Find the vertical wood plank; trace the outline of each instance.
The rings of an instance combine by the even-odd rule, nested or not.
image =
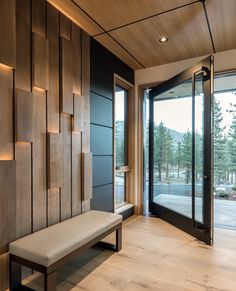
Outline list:
[[[47,170],[48,178],[48,183],[47,181],[48,188],[59,188],[62,184],[62,135],[58,133],[48,133],[47,142],[48,142],[47,149],[47,166],[48,172]]]
[[[0,207],[0,238],[1,236],[0,245],[0,254],[7,251],[9,242],[15,239],[16,235],[16,220],[15,216],[16,208],[16,166],[15,161],[11,160],[6,161],[0,161],[0,183],[1,187],[0,192],[0,202],[1,200]]]
[[[15,141],[26,142],[32,142],[33,140],[33,96],[31,92],[24,91],[17,89],[15,93]]]
[[[47,93],[47,128],[49,132],[59,132],[59,73],[59,13],[52,5],[48,3],[47,6],[47,36],[49,43],[49,89]]]
[[[72,133],[71,116],[68,114],[62,114],[61,117],[61,131],[62,137],[63,151],[62,149],[63,157],[63,184],[61,188],[61,220],[63,220],[67,219],[71,217],[71,198],[72,194],[71,190],[71,169],[72,165],[71,160],[71,131]]]
[[[60,36],[65,38],[69,40],[70,40],[71,36],[71,23],[69,19],[64,15],[61,12],[60,14]]]
[[[81,174],[81,133],[73,132],[72,135],[72,216],[79,215],[81,212],[81,188],[82,186],[81,181],[82,183]]]
[[[40,94],[34,93],[33,108],[34,125],[33,154],[33,209],[33,231],[36,231],[46,227],[47,216],[46,182],[46,97],[44,94]]]
[[[46,29],[46,0],[32,0],[32,32],[35,32],[39,34],[43,37],[45,37]]]
[[[13,151],[13,70],[6,68],[0,67],[0,122],[1,127],[0,132],[0,160],[13,159],[14,156]]]
[[[0,256],[0,288],[1,291],[6,290],[8,289],[9,275],[9,255],[10,254],[6,253]]]
[[[49,189],[48,192],[48,226],[52,225],[59,222],[60,220],[60,201],[59,197],[60,189],[58,188],[54,188],[56,189]]]
[[[88,34],[86,32],[82,31],[82,94],[84,97],[84,130],[82,136],[82,152],[90,152],[90,38]],[[85,212],[90,210],[90,200],[87,200],[82,202],[82,211]]]
[[[17,0],[16,3],[16,59],[15,82],[15,87],[27,91],[31,91],[31,79],[30,72],[31,68],[30,59],[30,45],[31,47],[30,40],[31,31],[30,20],[30,11],[31,13],[30,4],[30,0]]]
[[[61,112],[72,114],[73,114],[73,101],[74,71],[74,52],[73,43],[65,38],[61,38],[61,73],[60,71],[61,78],[60,83],[61,81],[61,88],[60,92],[61,100]]]
[[[72,22],[71,31],[71,36],[73,44],[74,50],[74,74],[74,83],[73,92],[78,94],[81,95],[81,29],[73,23]]]
[[[82,153],[82,200],[85,201],[90,200],[92,197],[92,154],[90,153]]]
[[[16,64],[16,46],[15,25],[15,0],[1,0],[0,3],[0,41],[1,45],[0,46],[0,63],[1,63],[10,67],[14,68]]]
[[[15,147],[16,155],[16,239],[27,235],[31,233],[32,228],[31,213],[31,143],[16,143]]]
[[[73,131],[81,132],[83,131],[84,115],[84,97],[76,94],[74,94],[74,107],[73,124]]]
[[[48,61],[49,49],[49,44],[47,39],[36,33],[33,33],[32,57],[32,86],[35,87],[43,89],[48,90],[49,84],[49,80],[48,82],[49,76],[49,65]]]

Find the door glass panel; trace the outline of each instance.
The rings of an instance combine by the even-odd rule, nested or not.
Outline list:
[[[203,166],[203,137],[204,127],[203,129],[204,123],[203,121],[204,107],[203,80],[203,73],[199,73],[199,74],[195,76],[195,91],[194,110],[195,108],[194,117],[195,120],[194,125],[194,129],[195,137],[194,141],[195,145],[195,174],[194,178],[195,196],[195,219],[203,224]]]
[[[154,105],[154,158],[153,202],[177,212],[185,216],[192,218],[192,80],[189,80],[163,93],[155,98]]]

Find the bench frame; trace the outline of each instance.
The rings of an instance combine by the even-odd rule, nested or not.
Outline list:
[[[21,286],[21,265],[28,267],[43,274],[44,276],[44,291],[56,291],[57,281],[57,270],[62,266],[68,262],[73,258],[89,248],[93,246],[97,246],[103,248],[112,250],[118,252],[122,249],[122,223],[120,223],[113,227],[77,249],[55,262],[51,265],[47,267],[11,254],[10,253],[9,260],[9,272],[10,290],[16,290]],[[104,242],[101,242],[101,240],[110,234],[116,230],[116,245]]]

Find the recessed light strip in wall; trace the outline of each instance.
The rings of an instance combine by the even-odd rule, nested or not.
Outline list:
[[[133,55],[120,43],[111,35],[110,36],[109,32],[105,32],[107,31],[94,19],[83,9],[73,0],[71,0],[74,4],[75,5],[82,11],[97,25],[104,31],[102,34],[106,34],[114,41],[124,50],[141,66],[143,67],[141,68],[145,68],[145,66]],[[92,37],[94,37],[93,35]]]
[[[92,37],[96,37],[103,34],[115,31],[116,30],[129,26],[133,24],[135,24],[149,19],[168,13],[177,10],[181,8],[189,6],[198,2],[199,2],[199,0],[195,0],[195,1],[182,5],[178,6],[174,8],[172,8],[168,10],[157,13],[143,18],[141,18],[132,22],[116,27],[105,31],[95,35]]]

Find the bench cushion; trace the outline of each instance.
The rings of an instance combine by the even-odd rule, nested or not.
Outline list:
[[[17,256],[39,264],[48,267],[55,262],[80,247],[117,225],[122,221],[122,216],[118,214],[96,211],[94,210],[72,218],[34,233],[10,243],[8,252]]]

